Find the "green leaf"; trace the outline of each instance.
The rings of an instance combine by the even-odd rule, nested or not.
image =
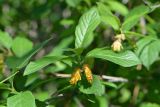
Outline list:
[[[97,107],[109,107],[109,105],[108,98],[105,96],[96,96],[97,101],[98,99],[99,106]]]
[[[149,12],[150,10],[148,9],[150,8],[144,5],[140,5],[134,8],[126,15],[125,19],[128,20],[130,18],[136,17],[140,17],[145,14]]]
[[[128,10],[126,6],[121,3],[114,0],[107,0],[106,2],[108,3],[112,11],[113,9],[114,11],[119,13],[125,16],[126,15],[128,14]]]
[[[128,31],[135,25],[136,25],[139,20],[139,18],[150,12],[150,11],[149,7],[143,5],[139,5],[141,6],[138,6],[133,9],[126,15],[124,23],[122,25],[122,31]]]
[[[127,88],[123,88],[120,90],[120,94],[121,94],[119,98],[118,99],[120,103],[124,103],[128,101],[128,99],[129,101],[131,97],[131,93],[130,90],[126,89]]]
[[[140,60],[141,60],[143,65],[149,70],[150,66],[159,58],[160,47],[159,49],[160,44],[160,40],[155,40],[157,41],[153,41],[149,44],[144,47],[140,54]]]
[[[82,0],[65,0],[68,5],[72,7],[76,7]]]
[[[26,38],[18,36],[19,37],[17,37],[13,40],[12,49],[16,56],[18,57],[22,57],[32,50],[33,46],[33,43],[29,40]]]
[[[122,32],[126,35],[124,36],[133,37],[145,37],[145,35],[135,32],[129,31],[124,31],[126,32]]]
[[[60,24],[64,26],[74,25],[73,24],[75,23],[74,20],[70,19],[64,19],[60,21]]]
[[[7,101],[7,107],[36,107],[35,103],[35,99],[31,92],[27,91],[28,92],[24,92],[18,93],[18,94],[8,98]]]
[[[93,50],[88,53],[86,57],[91,57],[98,58],[110,61],[116,64],[120,65],[124,67],[130,67],[141,63],[136,55],[131,51],[126,51],[118,53],[116,53],[110,50],[108,50],[104,48],[97,48]]]
[[[0,83],[0,89],[4,89],[9,90],[10,86],[8,84]]]
[[[160,44],[160,40],[151,36],[148,36],[140,40],[136,43],[137,47],[137,50],[135,51],[136,53],[139,57],[142,62],[143,66],[144,65],[148,70],[152,64],[158,59],[160,50],[159,46]]]
[[[70,37],[64,38],[58,45],[53,48],[53,50],[46,56],[59,56],[63,54],[65,48],[66,49],[73,41],[73,37],[72,36]]]
[[[85,40],[84,38],[84,43],[85,43],[83,47],[86,48],[93,42],[94,38],[94,34],[92,33],[91,32],[88,36],[87,35]]]
[[[63,58],[65,57],[60,56],[62,57],[54,56],[47,56],[45,57],[44,57],[34,62],[30,62],[27,66],[24,72],[24,75],[28,75],[33,73],[39,70],[52,63],[58,61]]]
[[[103,81],[102,83],[107,86],[117,89],[119,87],[117,85],[111,82],[107,82]]]
[[[9,68],[16,69],[21,69],[22,68],[26,65],[33,55],[34,55],[43,47],[52,39],[49,39],[45,41],[33,48],[28,54],[23,57],[20,58],[13,56],[7,58],[6,62],[9,67]]]
[[[8,67],[8,68],[13,69],[17,68],[22,62],[23,60],[24,59],[13,56],[9,56],[8,58],[7,56],[6,63]]]
[[[112,13],[109,8],[104,5],[105,4],[99,3],[98,4],[98,8],[100,15],[101,19],[104,23],[108,24],[114,28],[115,30],[119,30],[120,24],[120,20],[114,15]]]
[[[83,48],[86,43],[87,42],[84,42],[87,37],[88,36],[89,36],[98,25],[100,22],[100,18],[98,12],[96,8],[93,8],[91,9],[82,15],[82,16],[79,21],[79,23],[76,27],[75,34],[76,37],[75,42],[75,47],[78,48]]]
[[[155,103],[148,102],[144,102],[139,106],[142,107],[160,107],[160,105]]]
[[[10,35],[6,32],[4,32],[0,31],[0,45],[4,46],[4,47],[9,49],[11,47],[12,43],[12,39]]]
[[[39,79],[39,74],[38,73],[34,73],[32,74],[27,76],[26,82],[25,83],[25,87],[27,87],[32,84],[38,79]]]
[[[85,88],[82,84],[79,89],[79,90],[84,93],[87,94],[94,94],[100,96],[105,93],[105,88],[103,84],[101,82],[99,77],[95,75],[93,75],[93,81],[91,86],[86,88],[86,86]]]
[[[137,50],[135,51],[138,56],[140,56],[141,53],[145,46],[146,46],[155,40],[157,39],[149,36],[147,36],[141,39],[136,43],[137,47]]]
[[[45,69],[45,73],[53,73],[61,71],[64,71],[66,69],[67,65],[59,61],[55,61],[57,62],[54,62],[54,66],[50,66]],[[60,60],[63,61],[63,60],[64,59]]]
[[[36,47],[31,50],[33,51],[29,51],[31,52],[25,56],[22,60],[22,61],[18,67],[16,68],[20,68],[19,69],[25,66],[26,63],[30,60],[33,55],[34,55],[48,43],[52,38],[51,38],[47,40],[46,40],[40,44],[36,46]]]

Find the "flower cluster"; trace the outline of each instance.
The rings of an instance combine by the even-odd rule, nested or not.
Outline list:
[[[112,50],[118,52],[122,50],[123,49],[122,42],[123,41],[125,40],[125,35],[124,34],[120,34],[115,36],[115,40],[112,45],[111,48],[112,46]]]
[[[92,76],[92,72],[88,65],[86,64],[84,64],[83,67],[83,69],[77,68],[76,67],[75,71],[72,75],[70,80],[70,84],[74,85],[78,83],[77,82],[81,80],[81,73],[84,71],[86,78],[89,83],[92,83],[93,77]]]

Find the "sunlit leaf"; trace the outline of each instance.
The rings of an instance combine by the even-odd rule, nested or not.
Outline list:
[[[130,67],[141,63],[137,56],[131,51],[126,51],[118,53],[113,52],[113,51],[102,48],[97,48],[93,50],[88,53],[86,57],[91,57],[98,58],[109,61],[122,66],[125,67]]]
[[[142,107],[160,107],[160,105],[155,103],[148,102],[144,102],[139,106]]]
[[[24,72],[24,75],[28,75],[37,71],[52,63],[58,61],[64,57],[60,56],[62,57],[54,56],[48,56],[44,57],[36,61],[32,62],[29,63],[26,68]]]
[[[75,43],[75,47],[78,48],[83,48],[86,43],[87,42],[84,42],[87,37],[88,36],[89,36],[98,25],[100,22],[100,18],[98,12],[96,8],[93,8],[91,9],[82,15],[82,16],[79,21],[78,25],[76,26],[75,35],[76,36]]]

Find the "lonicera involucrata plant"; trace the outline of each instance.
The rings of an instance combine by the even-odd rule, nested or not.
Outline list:
[[[73,1],[75,0],[65,0],[69,7],[78,9],[79,11],[83,11],[81,16],[77,21],[64,19],[59,22],[71,31],[71,34],[64,38],[50,51],[51,47],[47,49],[49,53],[38,56],[44,48],[51,44],[54,40],[54,38],[48,39],[37,45],[32,41],[23,36],[19,36],[11,37],[8,32],[0,31],[0,66],[1,74],[0,89],[4,90],[3,92],[3,98],[0,102],[0,107],[43,107],[66,106],[72,107],[81,106],[95,106],[106,107],[113,104],[114,106],[114,101],[125,106],[133,105],[133,104],[137,105],[151,107],[151,105],[158,107],[160,106],[158,104],[146,103],[140,102],[145,94],[139,92],[140,84],[136,83],[133,93],[133,97],[131,97],[131,92],[124,88],[126,84],[130,85],[129,81],[137,77],[131,74],[127,79],[120,77],[114,77],[114,72],[112,76],[107,76],[108,74],[104,71],[114,70],[118,71],[134,71],[145,72],[151,70],[151,66],[159,59],[160,47],[160,41],[155,30],[150,26],[157,23],[148,15],[156,10],[158,6],[146,1],[145,4],[138,5],[131,9],[129,9],[123,4],[115,0],[101,0],[98,2],[93,2],[85,0],[84,4],[86,3],[89,7],[80,6],[81,0]],[[111,101],[114,96],[117,96],[121,93],[121,97],[115,100]],[[74,30],[68,25],[73,25],[75,22]],[[49,3],[45,8],[50,8]],[[45,15],[45,14],[41,14],[42,19]],[[124,77],[129,74],[124,73]],[[112,91],[105,90],[111,88]],[[58,22],[57,18],[53,19]],[[136,101],[139,97],[142,98]],[[50,13],[49,10],[46,14]],[[117,70],[116,67],[121,69]],[[141,96],[137,96],[141,93]]]

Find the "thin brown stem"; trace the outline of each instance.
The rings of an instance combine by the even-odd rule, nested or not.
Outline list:
[[[127,79],[120,77],[116,77],[103,75],[102,76],[98,76],[105,80],[107,80],[111,82],[128,82],[128,79]],[[64,74],[58,73],[54,73],[53,75],[60,78],[70,78],[71,76],[71,74]]]

